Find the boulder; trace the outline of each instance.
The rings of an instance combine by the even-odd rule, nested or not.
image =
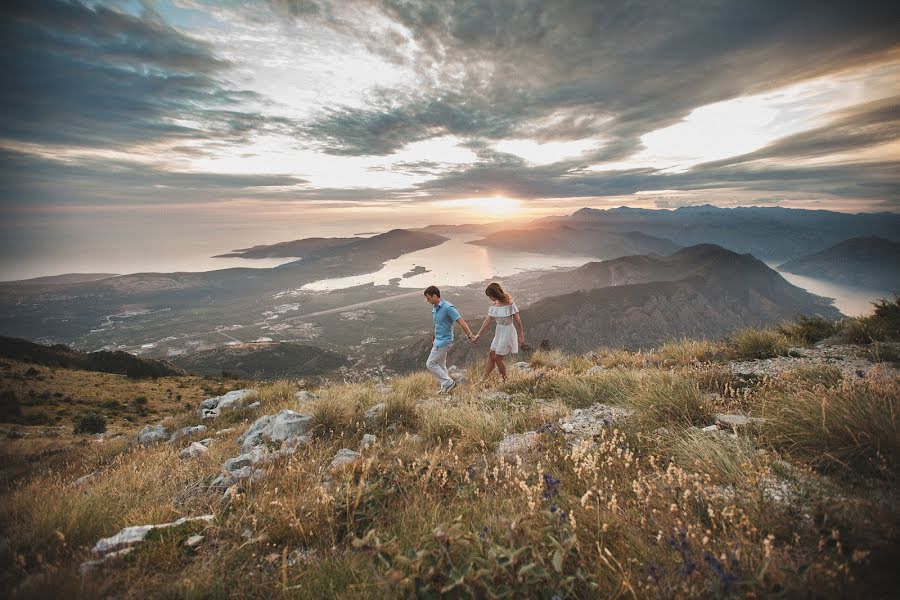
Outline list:
[[[585,375],[592,376],[597,375],[601,373],[607,369],[601,365],[594,365],[585,372]]]
[[[208,448],[199,442],[193,442],[191,445],[183,449],[179,454],[179,458],[183,459],[188,459],[197,458],[203,456],[208,452]]]
[[[291,443],[298,438],[305,437],[305,435],[310,428],[313,420],[311,416],[285,409],[276,414],[273,419],[271,425],[271,432],[269,436],[272,442],[279,443]]]
[[[266,415],[257,419],[237,440],[240,444],[243,452],[248,452],[254,447],[261,443],[265,434],[270,431],[271,427],[272,415]]]
[[[365,411],[364,416],[364,420],[367,427],[374,428],[383,424],[385,416],[386,407],[385,403],[378,403]]]
[[[375,444],[377,440],[376,436],[371,434],[364,434],[361,439],[359,447],[361,450],[366,448]]]
[[[160,425],[150,426],[152,425],[146,425],[138,435],[137,442],[143,445],[149,445],[167,440],[169,437],[169,432],[164,426]]]
[[[207,427],[203,425],[197,425],[195,426],[185,427],[173,433],[169,439],[170,443],[184,437],[188,437],[201,434],[207,431]]]
[[[357,459],[359,457],[359,453],[346,448],[341,448],[336,454],[329,465],[329,470],[334,470]]]
[[[201,544],[205,540],[205,536],[201,535],[195,535],[188,538],[185,542],[185,546],[191,548],[195,548]]]
[[[481,396],[484,400],[491,401],[507,402],[511,400],[511,395],[507,393],[500,391],[494,391],[490,392],[487,392]]]

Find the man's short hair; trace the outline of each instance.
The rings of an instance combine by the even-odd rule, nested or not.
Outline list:
[[[424,295],[429,296],[436,296],[440,297],[441,295],[439,288],[435,286],[428,286],[424,291]]]

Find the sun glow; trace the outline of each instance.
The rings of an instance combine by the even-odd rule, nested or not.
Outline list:
[[[437,203],[442,207],[467,210],[474,214],[493,217],[516,216],[522,211],[522,200],[500,196],[494,196],[492,197],[483,197],[441,201]]]

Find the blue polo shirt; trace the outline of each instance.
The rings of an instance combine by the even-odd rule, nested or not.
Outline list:
[[[455,321],[462,318],[456,307],[444,299],[437,304],[432,306],[432,310],[435,332],[434,346],[439,348],[449,346],[453,340],[453,325]]]

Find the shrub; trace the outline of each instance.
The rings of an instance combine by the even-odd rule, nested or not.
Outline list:
[[[99,404],[99,408],[107,410],[116,411],[125,408],[123,404],[117,400],[112,399],[110,400],[105,400]]]
[[[75,418],[74,431],[75,434],[96,434],[106,432],[106,419],[103,415],[96,413],[85,413]]]
[[[729,339],[729,346],[731,354],[735,359],[744,360],[770,358],[786,354],[790,346],[790,342],[786,336],[779,332],[766,329],[746,328],[734,333]]]
[[[11,422],[10,420],[21,416],[21,408],[18,401],[16,393],[12,390],[3,390],[0,394],[0,421]]]
[[[883,340],[885,336],[878,323],[870,317],[857,317],[845,319],[841,322],[839,328],[840,331],[839,336],[841,340],[847,343],[858,344],[869,344],[878,341]]]
[[[136,397],[131,400],[131,404],[135,407],[145,406],[148,401],[145,396],[141,395]]]
[[[805,344],[811,344],[833,336],[838,332],[838,328],[837,324],[818,315],[809,317],[802,315],[798,315],[794,321],[783,323],[777,327],[777,331],[787,337]]]

